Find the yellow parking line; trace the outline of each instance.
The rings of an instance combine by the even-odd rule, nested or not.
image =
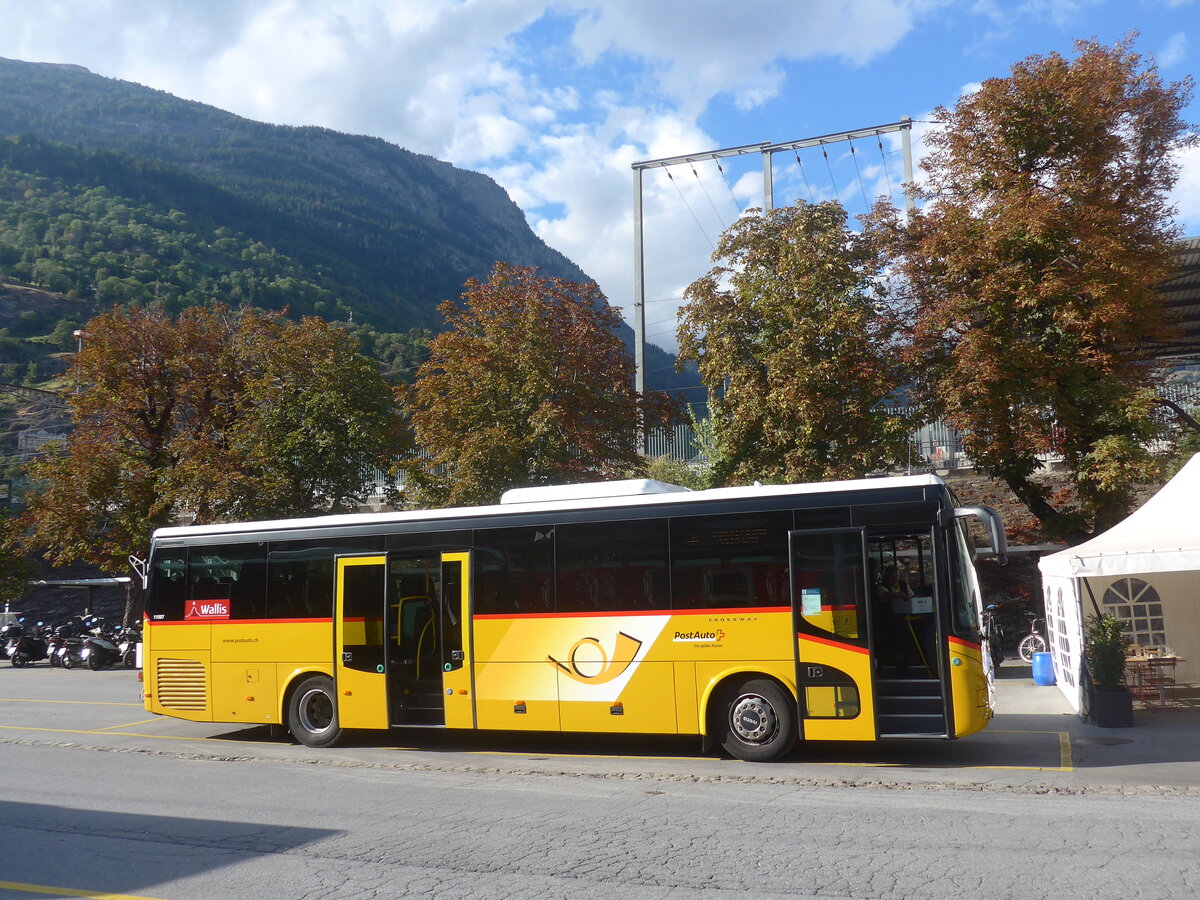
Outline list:
[[[93,898],[97,900],[154,900],[156,899],[141,896],[91,891],[14,882],[0,881],[0,890],[53,895],[70,897]]]
[[[47,700],[20,698],[0,698],[0,703],[27,703],[50,704],[87,705],[126,706],[137,707],[141,707],[142,703],[107,701],[78,701],[56,700]]]
[[[1060,756],[1060,765],[1056,767],[979,767],[982,768],[1009,768],[1028,769],[1044,771],[1053,771],[1070,772],[1074,771],[1069,732],[1063,732],[989,729],[986,733],[1045,735],[1056,735],[1058,739]]]
[[[162,721],[161,717],[141,720],[134,722],[117,725],[105,726],[101,729],[97,729],[97,733],[139,725]]]
[[[68,734],[89,735],[126,736],[163,740],[213,742],[218,742],[242,745],[252,745],[257,744],[265,746],[274,745],[278,742],[269,741],[234,740],[230,739],[180,736],[176,735],[161,735],[132,732],[114,732],[101,729],[62,729],[26,726],[0,726],[0,731],[7,730]],[[130,727],[128,726],[107,726],[111,727]]]

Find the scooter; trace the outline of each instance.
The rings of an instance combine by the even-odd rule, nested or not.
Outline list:
[[[123,626],[117,633],[118,642],[117,646],[121,654],[121,661],[123,666],[128,669],[136,668],[137,658],[137,646],[141,641],[141,632],[137,627]]]
[[[61,667],[68,669],[72,669],[82,665],[82,658],[83,638],[72,636],[64,639],[58,650],[58,655]]]
[[[23,617],[9,622],[0,627],[0,647],[2,647],[5,657],[11,658],[20,637],[24,634]]]
[[[63,631],[69,626],[58,626],[50,629],[47,639],[47,654],[51,667],[62,667],[62,662],[60,651],[66,639],[66,635]]]
[[[86,635],[87,631],[82,618],[76,616],[69,622],[61,624],[55,627],[49,641],[48,652],[51,665],[55,667],[72,668],[81,664],[80,652],[82,648],[81,635]]]
[[[80,652],[80,657],[93,672],[113,665],[122,659],[123,654],[112,636],[104,632],[98,619],[90,617],[84,621],[91,628],[91,633],[83,636],[83,643]]]
[[[20,668],[30,663],[48,658],[47,643],[42,622],[38,622],[36,631],[27,634],[23,634],[18,638],[10,655],[12,666]]]

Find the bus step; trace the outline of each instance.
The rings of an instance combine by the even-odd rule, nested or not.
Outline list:
[[[894,695],[898,694],[909,695],[941,696],[941,683],[939,679],[933,678],[915,678],[881,677],[876,679],[876,695]]]
[[[912,696],[880,696],[876,698],[876,705],[881,715],[898,714],[908,714],[941,716],[943,710],[942,697],[914,695]]]
[[[906,736],[944,736],[946,732],[945,718],[940,714],[921,714],[879,713],[878,719],[880,737]]]
[[[405,707],[400,710],[397,725],[445,725],[444,711],[440,708]]]

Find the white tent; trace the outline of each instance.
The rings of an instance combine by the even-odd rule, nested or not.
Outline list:
[[[1148,646],[1170,646],[1182,659],[1176,671],[1178,681],[1200,682],[1200,454],[1196,455],[1160,491],[1126,519],[1090,541],[1040,560],[1049,632],[1057,682],[1077,710],[1080,703],[1078,683],[1083,640],[1083,619],[1098,609],[1126,620],[1134,642]]]

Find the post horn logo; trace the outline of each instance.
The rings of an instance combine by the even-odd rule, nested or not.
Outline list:
[[[595,685],[607,683],[622,675],[634,661],[642,641],[623,632],[617,632],[612,658],[609,658],[599,640],[593,637],[583,637],[574,644],[567,655],[567,662],[562,662],[548,655],[547,660],[574,681],[586,684]]]

